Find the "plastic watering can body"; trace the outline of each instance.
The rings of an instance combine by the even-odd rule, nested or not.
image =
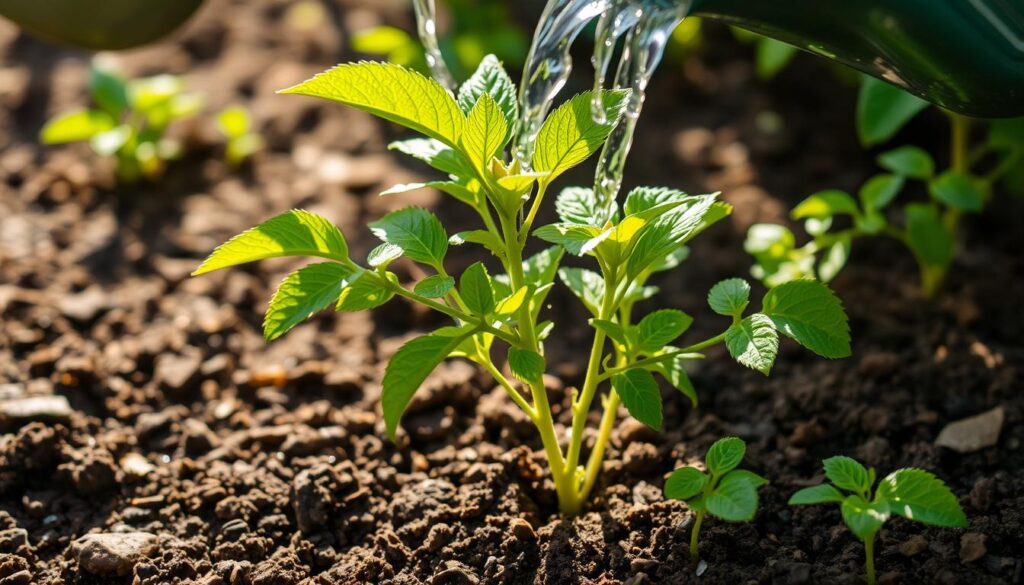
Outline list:
[[[48,40],[99,50],[108,50],[128,48],[154,41],[171,32],[187,19],[199,7],[203,0],[0,0],[0,14],[12,20],[28,32]]]
[[[940,106],[962,114],[981,117],[1024,117],[1024,0],[694,0],[691,14],[717,19],[797,46],[893,83]]]

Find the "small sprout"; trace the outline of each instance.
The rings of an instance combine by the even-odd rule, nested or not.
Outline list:
[[[261,136],[252,130],[252,122],[249,113],[245,108],[238,106],[231,106],[218,113],[216,119],[218,129],[226,139],[225,154],[225,159],[231,166],[236,167],[240,166],[252,155],[262,149],[264,144]]]
[[[685,467],[675,470],[667,479],[663,491],[667,498],[685,501],[696,514],[691,534],[690,554],[695,565],[699,559],[699,533],[706,514],[731,522],[750,522],[755,515],[758,505],[758,489],[768,483],[766,479],[752,472],[738,468],[746,452],[746,443],[737,437],[726,437],[715,442],[708,450],[705,459],[707,474],[694,467]]]
[[[202,108],[203,99],[200,95],[184,92],[184,82],[178,77],[166,75],[127,80],[106,60],[98,58],[93,61],[89,84],[90,93],[95,108],[71,110],[52,119],[41,129],[40,138],[45,145],[87,141],[98,155],[116,157],[118,177],[128,184],[142,178],[155,181],[163,174],[167,161],[180,158],[183,150],[178,142],[163,136],[171,123],[192,117]]]
[[[845,524],[865,545],[867,581],[871,585],[875,584],[874,543],[877,533],[893,513],[924,524],[943,527],[967,527],[967,519],[955,496],[943,482],[927,471],[915,468],[900,469],[883,478],[875,488],[875,472],[849,457],[837,456],[823,460],[825,473],[830,482],[798,490],[789,500],[789,505],[803,505],[832,503],[839,504]]]
[[[466,358],[482,366],[536,426],[546,453],[561,510],[567,516],[578,514],[595,486],[620,405],[635,418],[657,430],[664,423],[660,377],[697,406],[697,392],[686,372],[687,361],[704,358],[700,350],[723,343],[740,363],[767,373],[774,362],[781,334],[827,358],[850,355],[848,320],[836,296],[823,284],[809,280],[793,282],[765,294],[759,311],[748,315],[750,286],[737,278],[714,287],[708,301],[722,317],[723,332],[707,339],[675,344],[689,332],[693,317],[678,309],[660,309],[634,319],[634,305],[658,292],[646,282],[655,274],[676,267],[688,254],[686,243],[732,211],[714,195],[690,195],[673,189],[640,187],[628,193],[622,206],[602,204],[592,189],[566,188],[554,201],[559,222],[535,228],[534,224],[552,182],[602,148],[629,99],[626,91],[587,92],[572,98],[551,112],[536,135],[530,170],[507,154],[514,130],[521,122],[516,88],[497,58],[489,55],[454,96],[437,82],[409,69],[385,63],[342,64],[286,91],[341,102],[412,130],[422,135],[391,146],[443,173],[445,179],[390,188],[386,195],[431,186],[449,195],[480,219],[472,229],[449,230],[433,212],[413,206],[394,211],[368,225],[370,232],[382,241],[363,265],[352,258],[342,232],[325,218],[297,210],[277,216],[218,247],[195,274],[282,255],[313,257],[320,260],[287,276],[271,301],[264,323],[265,338],[273,340],[313,314],[332,306],[341,311],[370,310],[399,296],[450,317],[451,324],[406,342],[392,357],[383,375],[381,401],[387,435],[396,440],[404,411],[427,376],[445,359]],[[592,341],[584,382],[571,399],[572,426],[564,447],[558,438],[544,383],[546,341],[556,325],[541,314],[557,278],[566,285],[592,314]],[[457,274],[449,274],[445,258],[452,247],[476,244],[489,254],[488,262],[476,262]],[[583,452],[590,408],[601,391],[605,415],[590,453]],[[388,267],[399,260],[421,264],[426,276],[410,288]],[[566,253],[593,259],[592,269],[559,267]],[[734,472],[715,484],[723,497],[746,472]],[[523,256],[531,236],[552,245],[531,257]],[[605,111],[605,122],[596,122],[591,112],[595,100]],[[495,356],[507,356],[508,376]]]

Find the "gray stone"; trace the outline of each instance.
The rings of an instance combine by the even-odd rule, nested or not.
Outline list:
[[[73,543],[72,549],[78,561],[80,568],[95,575],[109,575],[124,576],[130,574],[137,563],[142,559],[156,552],[159,547],[159,538],[154,534],[143,532],[131,533],[106,533],[85,535]]]

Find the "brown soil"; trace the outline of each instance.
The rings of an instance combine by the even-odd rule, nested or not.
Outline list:
[[[665,392],[667,429],[659,434],[626,419],[614,433],[603,480],[586,514],[572,521],[559,519],[538,441],[530,424],[486,377],[462,362],[447,363],[432,375],[409,411],[399,446],[386,441],[377,406],[382,365],[403,340],[441,320],[398,301],[371,313],[321,315],[268,347],[260,338],[261,313],[276,283],[294,264],[282,260],[193,280],[186,275],[208,251],[227,237],[292,206],[318,211],[342,226],[358,256],[374,245],[363,223],[399,205],[442,203],[437,193],[378,199],[382,188],[427,175],[384,150],[394,130],[341,106],[272,93],[348,56],[347,34],[380,18],[408,26],[403,3],[346,2],[328,21],[308,31],[288,25],[286,0],[214,1],[177,39],[123,56],[131,73],[188,73],[191,87],[208,93],[210,109],[238,101],[251,107],[269,148],[237,174],[217,160],[217,138],[207,123],[178,127],[193,152],[155,186],[115,186],[110,168],[83,147],[41,149],[34,137],[46,116],[81,102],[87,55],[34,42],[4,24],[0,34],[0,406],[0,584],[309,583],[860,583],[863,551],[832,508],[791,509],[784,502],[793,491],[819,479],[821,457],[850,454],[885,472],[908,464],[930,469],[950,484],[971,520],[967,530],[939,530],[895,519],[881,532],[878,563],[883,583],[1019,583],[1024,569],[1024,472],[1021,377],[1024,360],[1024,268],[1019,227],[1024,201],[1004,198],[996,211],[966,222],[964,247],[942,300],[924,303],[915,294],[916,274],[907,253],[887,242],[865,243],[835,285],[852,318],[854,358],[828,363],[787,345],[770,379],[743,369],[715,350],[693,375],[702,403],[695,411],[676,393]],[[870,171],[870,158],[853,142],[852,91],[835,81],[820,62],[805,56],[770,85],[754,80],[746,51],[719,34],[711,52],[684,65],[668,63],[655,81],[628,181],[723,193],[738,208],[731,222],[702,237],[689,261],[661,281],[665,303],[696,315],[694,339],[724,326],[704,305],[704,294],[718,278],[745,274],[750,265],[740,246],[747,224],[782,218],[787,205],[819,187],[855,187]],[[710,520],[702,534],[703,578],[696,578],[686,551],[691,515],[684,504],[663,500],[663,476],[727,433],[749,441],[747,467],[771,479],[755,522],[738,526]],[[586,331],[578,304],[562,293],[551,298],[562,325],[550,350],[552,397],[565,424],[566,387],[580,383]],[[998,445],[964,456],[932,444],[944,424],[1000,405],[1007,418]],[[938,115],[917,121],[908,132],[928,145],[944,143]],[[766,134],[757,121],[767,109],[782,114],[783,130]],[[449,222],[466,226],[471,218],[448,205],[437,207]],[[116,534],[86,542],[75,542],[89,532]],[[472,261],[456,251],[453,265]]]

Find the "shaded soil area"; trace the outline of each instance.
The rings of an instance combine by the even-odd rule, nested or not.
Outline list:
[[[116,186],[111,168],[83,147],[42,149],[34,138],[45,117],[82,101],[88,55],[39,43],[0,27],[0,572],[0,584],[54,584],[633,583],[860,583],[862,551],[835,509],[786,507],[791,492],[821,480],[820,459],[835,454],[851,454],[884,473],[908,464],[931,470],[950,484],[971,520],[967,530],[938,530],[895,519],[879,535],[878,566],[883,583],[1020,583],[1024,566],[1024,483],[1022,369],[1024,365],[1024,266],[1019,228],[1024,202],[1005,197],[996,211],[965,221],[965,244],[943,298],[931,303],[917,298],[915,264],[905,251],[884,240],[857,246],[850,265],[834,284],[851,317],[855,357],[830,363],[786,345],[770,378],[740,368],[718,347],[692,373],[702,403],[697,411],[679,394],[665,390],[665,430],[659,434],[628,418],[614,432],[602,482],[584,516],[561,521],[541,449],[531,424],[491,381],[465,362],[447,362],[430,377],[410,407],[398,445],[387,442],[378,405],[383,364],[404,340],[443,321],[398,300],[370,313],[320,315],[269,346],[260,337],[261,314],[279,279],[298,264],[280,260],[193,280],[186,275],[222,240],[290,207],[321,213],[344,229],[357,258],[374,246],[364,222],[411,203],[431,206],[456,227],[470,226],[471,218],[430,191],[379,199],[381,189],[430,175],[385,151],[396,130],[338,105],[272,93],[350,56],[347,36],[378,21],[409,26],[404,3],[344,1],[311,28],[290,12],[287,0],[213,1],[178,38],[121,56],[127,71],[187,73],[190,88],[207,93],[210,111],[233,102],[250,107],[268,148],[237,173],[219,161],[219,140],[208,120],[177,127],[192,152],[156,186]],[[695,244],[690,260],[660,280],[664,304],[694,314],[693,340],[718,333],[726,324],[706,307],[705,292],[720,278],[746,274],[751,263],[741,250],[745,228],[755,221],[783,219],[789,204],[822,187],[855,188],[871,170],[870,155],[857,148],[853,130],[853,91],[836,80],[819,61],[803,56],[771,84],[755,80],[747,51],[713,28],[709,50],[685,63],[666,63],[654,82],[626,183],[659,184],[694,191],[720,190],[737,212]],[[686,550],[692,516],[684,504],[663,500],[664,475],[681,464],[699,461],[712,441],[728,433],[748,440],[747,467],[769,478],[755,522],[735,526],[710,519],[702,532],[703,576],[697,579]],[[561,426],[568,424],[568,388],[581,383],[588,333],[582,308],[563,290],[550,297],[558,327],[549,346],[549,391]],[[933,444],[945,424],[1000,406],[1006,418],[997,445],[963,455]],[[914,122],[907,134],[927,145],[945,144],[940,115]],[[453,272],[476,259],[458,249],[451,256]],[[407,264],[398,268],[407,283],[421,275]]]

